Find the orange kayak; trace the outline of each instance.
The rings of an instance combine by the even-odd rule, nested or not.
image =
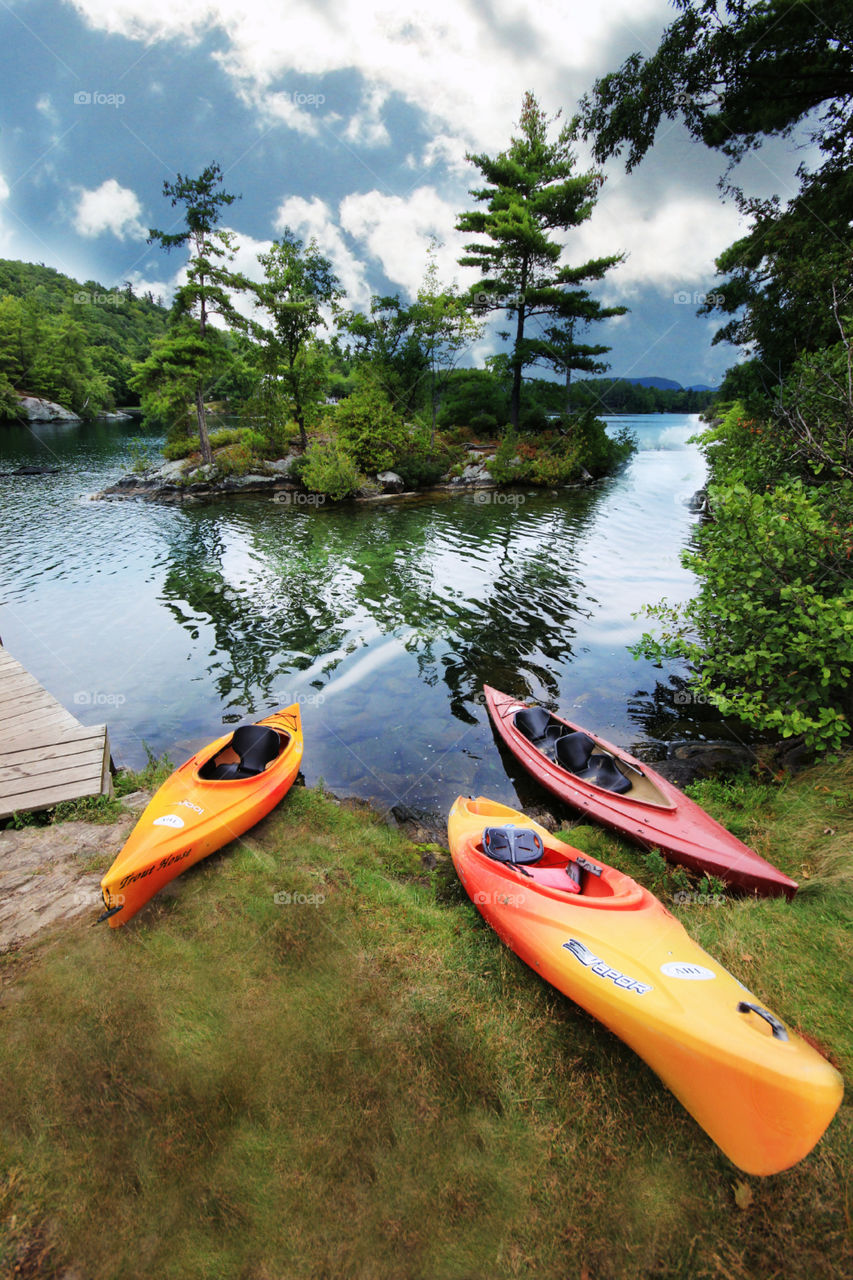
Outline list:
[[[100,919],[108,919],[113,928],[124,924],[167,883],[202,859],[250,829],[275,807],[291,786],[298,772],[303,752],[303,739],[299,707],[296,703],[252,725],[243,726],[207,745],[175,771],[157,791],[100,885],[106,909]]]
[[[546,980],[592,1014],[640,1055],[733,1163],[748,1174],[769,1175],[792,1166],[809,1154],[841,1105],[843,1079],[831,1064],[690,938],[682,926],[654,896],[626,875],[583,855],[513,809],[482,797],[473,800],[459,797],[449,815],[449,843],[455,867],[470,898],[503,941]]]

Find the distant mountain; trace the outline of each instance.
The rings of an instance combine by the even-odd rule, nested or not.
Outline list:
[[[705,384],[692,384],[685,389],[688,390],[717,393],[719,390],[719,386],[712,387]]]
[[[618,379],[621,381],[640,386],[653,388],[661,390],[673,390],[677,391],[683,389],[680,383],[662,377],[654,376],[645,376],[643,377],[629,377]]]

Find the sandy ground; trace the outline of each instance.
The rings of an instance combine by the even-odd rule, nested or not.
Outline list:
[[[77,916],[89,916],[93,924],[103,907],[99,885],[101,877],[111,864],[150,797],[147,792],[137,792],[124,798],[122,803],[127,812],[115,823],[66,822],[50,826],[0,831],[0,952],[31,937],[46,927]]]

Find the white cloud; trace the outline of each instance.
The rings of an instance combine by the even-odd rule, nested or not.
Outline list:
[[[36,100],[36,110],[46,118],[52,125],[56,125],[59,120],[59,116],[55,107],[49,94],[44,94]]]
[[[590,258],[626,252],[626,262],[612,269],[605,278],[603,294],[611,302],[644,285],[652,284],[677,291],[695,289],[699,283],[712,281],[715,271],[714,260],[744,229],[734,205],[722,203],[712,190],[706,195],[674,191],[663,198],[655,191],[629,180],[605,189],[589,221],[568,235],[566,261],[580,263]]]
[[[363,107],[350,120],[344,132],[345,138],[350,142],[370,147],[389,145],[391,139],[387,129],[381,118],[382,109],[389,96],[387,91],[374,85],[368,93]]]
[[[360,262],[347,242],[328,205],[317,197],[307,200],[302,197],[294,196],[284,200],[276,212],[274,223],[275,228],[279,233],[288,227],[303,240],[316,239],[321,252],[330,259],[343,287],[349,306],[365,306],[369,301],[372,292],[366,280],[364,263]]]
[[[453,230],[458,210],[456,205],[442,198],[432,186],[423,186],[404,197],[385,194],[377,190],[347,196],[340,205],[340,224],[381,266],[386,276],[414,296],[422,283],[427,265],[427,248],[431,238],[436,237],[440,243],[437,255],[438,275],[443,284],[465,274],[457,263],[464,237]]]
[[[0,174],[0,200],[4,200],[7,199],[10,193],[10,189],[2,174]]]
[[[550,110],[562,104],[568,109],[590,81],[591,69],[607,70],[617,49],[636,47],[636,28],[659,16],[661,28],[672,18],[667,0],[611,0],[597,7],[582,0],[541,0],[534,6],[519,7],[515,0],[436,0],[427,7],[399,6],[395,0],[338,0],[334,5],[320,6],[313,0],[294,0],[274,6],[237,0],[186,0],[178,6],[171,0],[71,0],[77,10],[96,28],[146,41],[178,37],[196,43],[217,26],[226,34],[227,46],[217,59],[261,110],[268,108],[278,78],[299,76],[299,93],[324,92],[320,77],[356,68],[365,80],[363,100],[345,127],[364,145],[384,143],[381,104],[393,93],[420,111],[437,132],[459,136],[478,148],[504,145],[509,123],[517,118],[523,88],[533,87]],[[326,90],[328,111],[341,113],[343,107]]]
[[[143,209],[133,190],[121,186],[116,179],[111,178],[104,181],[101,186],[93,190],[80,189],[79,199],[74,217],[74,226],[78,233],[87,237],[95,237],[109,231],[120,239],[144,239],[148,233],[139,219]]]

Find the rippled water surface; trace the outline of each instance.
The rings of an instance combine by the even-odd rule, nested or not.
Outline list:
[[[251,497],[185,508],[89,500],[89,496],[128,470],[141,449],[157,446],[134,429],[116,425],[0,429],[0,471],[31,463],[59,468],[58,475],[0,478],[0,634],[6,647],[85,723],[108,722],[115,760],[135,767],[145,761],[145,744],[178,762],[228,724],[301,700],[306,738],[304,773],[309,784],[321,777],[333,790],[432,813],[442,812],[457,794],[482,791],[509,802],[531,793],[498,751],[479,695],[482,683],[546,701],[616,741],[651,756],[664,738],[702,734],[701,722],[685,723],[673,696],[682,670],[634,660],[625,649],[644,629],[631,615],[646,602],[689,598],[694,584],[678,560],[695,520],[685,504],[704,480],[704,462],[689,438],[699,421],[683,414],[628,418],[640,450],[621,474],[589,489],[444,496],[403,503],[308,509]]]

